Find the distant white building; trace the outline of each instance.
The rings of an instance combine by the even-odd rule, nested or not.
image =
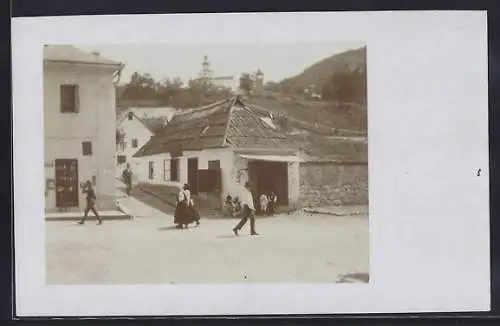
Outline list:
[[[130,108],[121,113],[117,119],[116,126],[117,133],[116,146],[116,176],[120,177],[123,170],[126,166],[129,163],[131,168],[134,172],[139,170],[137,161],[132,157],[155,133],[166,125],[172,118],[175,114],[176,110],[167,106],[163,108]]]
[[[211,65],[208,59],[208,56],[205,56],[202,65],[202,70],[198,73],[197,80],[201,80],[212,83],[214,85],[221,87],[227,88],[234,92],[238,91],[239,85],[239,78],[235,74],[231,75],[221,76],[223,75],[215,75],[214,71],[211,69]]]

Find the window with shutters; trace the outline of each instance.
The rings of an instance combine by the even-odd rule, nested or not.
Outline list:
[[[170,160],[170,181],[179,181],[180,169],[179,159],[177,158]]]
[[[153,180],[154,178],[154,161],[149,161],[149,180]]]
[[[60,111],[63,113],[79,113],[79,89],[78,85],[74,84],[65,84],[60,86]]]
[[[171,174],[170,171],[170,160],[166,159],[165,159],[163,163],[164,167],[163,165],[164,174],[163,172],[164,177],[164,181],[170,181]]]
[[[86,141],[82,142],[82,148],[83,156],[91,156],[92,154],[92,142],[90,141]]]

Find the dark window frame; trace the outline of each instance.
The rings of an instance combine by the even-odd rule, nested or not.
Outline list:
[[[170,161],[170,181],[180,181],[180,159],[178,158],[172,158]]]
[[[79,95],[79,84],[61,84],[59,92],[60,92],[60,113],[79,113],[80,102]]]
[[[83,156],[92,156],[93,154],[93,152],[92,141],[83,141],[82,144],[82,152]]]
[[[132,139],[132,148],[138,148],[138,139]]]
[[[117,155],[117,164],[125,164],[127,160],[126,161],[127,157],[126,155]],[[123,158],[123,160],[120,160],[120,158]]]

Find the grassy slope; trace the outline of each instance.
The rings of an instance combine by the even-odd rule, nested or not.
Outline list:
[[[302,92],[302,90],[312,84],[316,86],[320,91],[325,83],[333,73],[346,65],[351,65],[354,67],[361,67],[366,66],[366,47],[348,51],[338,54],[333,55],[318,62],[307,68],[301,73],[293,77],[287,78],[278,83],[286,89],[288,93]]]

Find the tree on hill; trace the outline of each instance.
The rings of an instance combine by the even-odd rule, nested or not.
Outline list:
[[[304,70],[299,74],[295,76],[287,78],[279,82],[283,92],[289,94],[303,94],[304,89],[311,85],[316,85],[317,89],[320,90],[326,89],[330,86],[325,85],[331,83],[331,76],[346,67],[353,70],[358,69],[366,70],[366,47],[347,51],[330,56],[313,64]]]
[[[155,81],[151,75],[146,73],[144,74],[135,71],[132,75],[128,84],[126,84],[120,97],[125,100],[132,99],[152,100],[156,99],[156,85]]]
[[[339,70],[331,75],[328,81],[324,85],[322,91],[322,97],[325,99],[338,101],[341,104],[348,102],[362,103],[366,103],[366,71],[363,69],[350,70],[345,68]]]

